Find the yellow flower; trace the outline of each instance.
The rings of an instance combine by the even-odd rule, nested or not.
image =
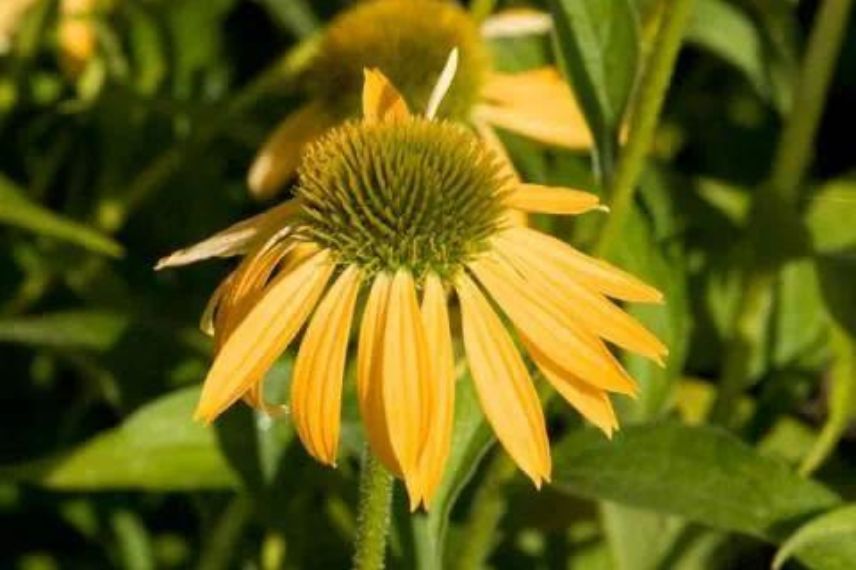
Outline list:
[[[339,440],[341,397],[350,330],[358,305],[363,306],[359,327],[356,375],[358,400],[370,447],[386,467],[405,481],[413,508],[431,501],[442,476],[451,441],[456,380],[449,306],[452,294],[460,305],[463,343],[471,375],[485,415],[501,444],[537,486],[550,479],[551,461],[544,416],[525,361],[490,299],[502,310],[543,377],[586,418],[610,436],[618,424],[608,393],[633,395],[638,387],[605,345],[606,341],[660,362],[667,350],[652,334],[608,299],[661,303],[661,293],[606,263],[590,258],[557,239],[509,221],[511,211],[577,215],[599,207],[597,196],[569,189],[524,184],[507,175],[499,159],[470,133],[455,123],[411,114],[402,96],[378,70],[366,70],[363,94],[364,121],[344,123],[308,146],[298,174],[295,198],[161,261],[159,268],[216,256],[244,254],[244,260],[214,293],[202,323],[216,338],[216,356],[203,387],[195,417],[209,423],[240,398],[273,414],[284,410],[265,403],[260,391],[265,373],[306,324],[294,366],[289,405],[297,433],[309,453],[322,463],[335,465]],[[429,101],[442,100],[452,81],[448,66]]]
[[[60,50],[60,61],[65,71],[72,77],[77,77],[82,73],[95,53],[97,44],[95,14],[97,7],[97,0],[62,0],[60,6],[60,15],[58,27],[58,43]]]
[[[305,80],[308,102],[289,116],[274,130],[257,155],[249,171],[248,184],[253,196],[267,198],[277,193],[296,171],[303,146],[337,124],[359,114],[358,94],[364,68],[381,68],[415,108],[426,108],[435,77],[453,48],[459,48],[461,73],[439,109],[439,116],[469,123],[493,150],[510,164],[493,128],[506,129],[548,144],[574,149],[590,148],[590,132],[569,88],[556,68],[549,66],[518,73],[501,73],[492,69],[485,38],[544,32],[550,28],[550,17],[536,12],[517,10],[492,17],[480,27],[461,7],[447,0],[371,0],[358,4],[337,17],[328,27]]]

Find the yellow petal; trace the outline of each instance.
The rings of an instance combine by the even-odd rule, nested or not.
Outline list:
[[[159,260],[155,267],[156,270],[189,264],[214,257],[229,257],[246,253],[286,228],[289,221],[297,211],[298,207],[296,202],[292,200],[272,208],[260,214],[233,225],[226,229],[192,246],[179,250],[168,256]]]
[[[497,242],[503,244],[512,240],[540,256],[553,266],[553,271],[569,280],[573,280],[595,291],[616,299],[633,302],[663,303],[662,293],[629,274],[618,269],[606,262],[585,255],[562,241],[537,231],[526,228],[512,228],[497,237]]]
[[[586,122],[569,87],[556,68],[546,67],[515,74],[492,74],[482,91],[484,102],[475,109],[476,116],[497,126],[546,143],[573,149],[586,149],[592,146],[592,137]]]
[[[551,468],[550,454],[544,418],[537,393],[534,388],[525,365],[511,338],[501,322],[475,284],[465,274],[459,274],[455,286],[461,304],[464,342],[469,365],[481,405],[487,419],[505,449],[522,470],[530,477],[538,488],[544,479],[549,481]]]
[[[294,247],[289,243],[280,243],[268,248],[261,248],[246,257],[231,276],[230,285],[225,292],[217,309],[214,320],[215,352],[219,350],[237,326],[255,305],[264,293],[270,277],[282,260]],[[278,274],[284,275],[290,272],[292,268],[282,268]]]
[[[295,336],[317,302],[333,270],[328,251],[321,251],[292,272],[278,277],[270,286],[265,294],[235,329],[217,355],[205,381],[195,417],[210,422],[254,385],[261,381],[266,372]]]
[[[442,102],[449,90],[457,72],[459,61],[459,53],[456,46],[452,50],[433,90],[430,97],[426,108],[425,115],[428,119],[434,119]]]
[[[381,71],[375,69],[364,69],[363,110],[364,120],[370,123],[388,120],[399,120],[408,118],[410,114],[406,102],[397,90]]]
[[[455,387],[454,359],[445,291],[437,274],[430,273],[426,278],[422,306],[422,318],[425,329],[430,371],[430,380],[433,391],[431,413],[428,419],[429,432],[425,450],[420,461],[423,485],[422,495],[424,504],[427,509],[442,478],[446,461],[449,453],[453,428]]]
[[[297,432],[301,440],[311,455],[323,463],[335,465],[339,437],[342,385],[349,332],[360,282],[360,271],[354,266],[349,266],[335,282],[317,308],[305,333],[295,364],[291,389],[291,408]]]
[[[296,171],[299,164],[303,147],[335,124],[334,120],[325,113],[323,107],[317,103],[309,103],[285,118],[268,137],[257,154],[248,172],[247,183],[252,196],[262,200],[270,198],[277,194]]]
[[[661,364],[669,350],[649,331],[635,319],[601,295],[584,287],[572,279],[568,279],[559,272],[552,271],[553,266],[542,257],[514,242],[504,242],[501,252],[525,279],[536,295],[554,307],[558,313],[590,330],[595,334],[623,348],[635,352]]]
[[[611,438],[614,430],[618,429],[618,420],[608,395],[605,391],[594,387],[560,369],[538,349],[536,344],[521,335],[523,343],[535,363],[543,375],[559,394],[563,396],[568,403],[577,410],[587,419]]]
[[[384,412],[382,382],[383,340],[391,280],[387,274],[379,273],[375,278],[365,306],[359,336],[357,371],[357,386],[359,406],[368,441],[373,453],[389,471],[401,478],[402,469],[392,450]]]
[[[384,329],[382,375],[384,411],[392,450],[401,468],[410,498],[411,510],[416,508],[422,495],[419,461],[426,444],[430,418],[431,392],[431,381],[424,326],[422,322],[413,278],[407,270],[399,269],[394,276],[390,288],[386,323]]]
[[[516,271],[496,259],[481,257],[468,265],[515,326],[562,369],[601,389],[628,394],[635,393],[636,387],[634,382],[622,374],[603,353],[601,340],[562,318],[531,289]]]
[[[571,215],[584,213],[598,208],[600,203],[598,195],[578,190],[533,184],[520,184],[506,197],[506,206],[525,211],[552,214],[562,214]]]

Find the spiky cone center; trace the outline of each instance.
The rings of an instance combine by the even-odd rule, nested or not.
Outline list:
[[[430,271],[448,279],[487,246],[488,239],[501,228],[504,211],[503,201],[512,181],[503,173],[501,164],[468,130],[451,123],[414,117],[402,121],[373,123],[349,122],[331,131],[308,147],[299,170],[295,193],[302,206],[295,235],[330,250],[341,264],[358,264],[367,275],[406,268],[418,279]]]
[[[359,94],[363,83],[363,69],[382,69],[413,109],[425,109],[435,83],[452,49],[458,48],[460,54],[459,71],[439,110],[439,117],[466,119],[477,100],[489,68],[489,54],[475,21],[461,8],[449,0],[370,0],[342,13],[328,27],[317,55],[306,80],[310,96],[321,101],[329,112],[340,119],[357,116],[360,106]]]

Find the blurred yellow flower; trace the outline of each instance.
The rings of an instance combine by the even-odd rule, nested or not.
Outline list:
[[[82,73],[88,63],[95,53],[97,44],[96,29],[94,18],[98,0],[62,0],[60,6],[60,15],[58,27],[58,43],[60,51],[60,61],[65,71],[72,77],[76,77]]]
[[[412,115],[397,89],[377,70],[365,70],[362,121],[344,123],[309,145],[299,169],[295,198],[161,261],[159,268],[192,262],[206,257],[245,254],[244,260],[213,295],[202,326],[215,334],[217,353],[204,385],[195,417],[209,423],[240,398],[272,413],[283,411],[265,403],[260,391],[265,373],[308,321],[294,365],[289,404],[295,427],[305,447],[319,462],[335,465],[339,440],[342,388],[350,331],[361,289],[368,289],[359,330],[356,376],[359,404],[371,449],[387,468],[405,481],[412,507],[429,504],[439,484],[451,443],[456,379],[447,296],[454,292],[462,312],[463,345],[481,406],[500,443],[537,486],[550,479],[551,459],[543,412],[525,362],[488,296],[504,311],[540,372],[571,405],[609,436],[618,425],[608,393],[634,394],[638,387],[605,345],[605,340],[661,363],[667,349],[646,329],[610,301],[661,302],[661,293],[602,261],[594,260],[556,239],[510,222],[510,211],[579,214],[598,208],[598,197],[581,191],[520,183],[474,135],[456,123],[434,119],[432,111],[449,90],[454,64],[446,66],[430,98],[426,116]]]
[[[293,175],[300,161],[302,147],[332,127],[359,114],[359,101],[357,97],[364,67],[383,69],[407,100],[417,108],[425,108],[436,76],[452,48],[459,48],[461,72],[438,111],[439,116],[469,123],[495,152],[508,161],[493,128],[499,127],[548,144],[574,149],[590,148],[591,135],[571,91],[556,68],[549,66],[518,73],[502,73],[492,69],[486,38],[543,32],[550,28],[549,16],[537,12],[518,10],[491,17],[480,28],[475,20],[456,4],[446,0],[370,0],[359,4],[339,15],[328,27],[304,82],[309,101],[285,119],[271,134],[255,158],[248,175],[248,185],[254,197],[265,198],[275,195]]]
[[[27,13],[35,4],[35,0],[3,0],[0,4],[0,55],[6,53],[10,48],[13,40],[23,20]]]

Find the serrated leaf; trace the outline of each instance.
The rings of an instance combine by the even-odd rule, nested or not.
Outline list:
[[[110,238],[83,224],[55,213],[33,202],[10,180],[0,174],[0,223],[18,227],[38,234],[76,244],[92,251],[114,257],[120,257],[123,252],[122,246]]]
[[[797,557],[811,570],[851,570],[856,559],[856,505],[852,504],[821,515],[802,526],[783,544],[776,554],[773,564],[774,570],[779,570],[789,558]]]
[[[145,406],[127,418],[120,426],[102,433],[63,456],[20,467],[4,467],[0,472],[10,478],[32,482],[53,489],[90,491],[120,489],[168,491],[233,488],[238,481],[220,453],[212,430],[192,420],[192,412],[199,395],[199,387],[190,387],[171,393]]]
[[[582,431],[573,433],[555,449],[554,484],[561,490],[591,498],[602,499],[679,516],[709,527],[741,533],[774,542],[782,541],[791,530],[810,517],[839,505],[841,501],[837,495],[818,483],[802,478],[780,462],[764,456],[726,432],[708,427],[692,427],[670,422],[626,427],[611,442],[597,433]]]

